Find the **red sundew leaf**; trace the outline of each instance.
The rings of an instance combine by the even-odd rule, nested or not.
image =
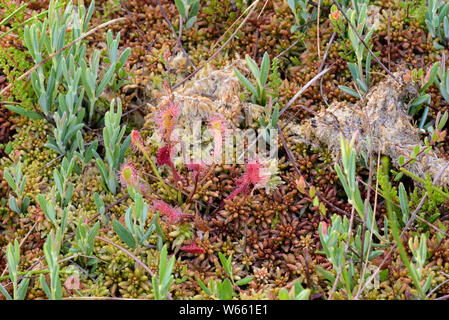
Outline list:
[[[156,116],[155,122],[159,129],[163,138],[166,142],[170,142],[171,135],[174,129],[178,119],[180,112],[180,108],[178,104],[174,104],[170,97],[169,100],[168,105],[159,111]]]
[[[157,162],[159,166],[166,165],[168,165],[171,169],[173,173],[173,175],[176,181],[181,181],[181,178],[178,173],[171,159],[171,152],[173,148],[172,146],[168,145],[166,145],[159,150],[157,154]]]
[[[196,254],[198,255],[206,253],[206,252],[203,248],[199,247],[196,243],[192,243],[194,244],[187,245],[180,248],[180,250],[184,251],[188,253]]]
[[[173,224],[174,224],[178,223],[181,218],[185,215],[179,207],[173,207],[161,200],[157,200],[153,201],[153,209],[160,212],[168,217],[169,221]]]
[[[171,148],[167,145],[159,149],[159,150],[157,154],[157,164],[160,166],[165,165],[169,165],[170,167],[172,163],[171,156]]]
[[[132,130],[131,135],[131,140],[132,146],[135,151],[141,151],[145,149],[145,147],[143,143],[143,140],[138,130]]]

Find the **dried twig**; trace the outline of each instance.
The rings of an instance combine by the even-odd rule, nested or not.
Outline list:
[[[347,253],[349,246],[350,241],[352,234],[351,235],[352,229],[353,221],[355,209],[354,206],[352,206],[350,222],[349,221],[348,237],[349,237],[347,241],[346,242],[344,251],[343,260],[341,263],[336,276],[334,283],[329,296],[328,300],[332,300],[333,295],[335,291],[340,277],[343,269],[343,265],[346,258]],[[349,296],[350,292],[347,292],[348,296]]]
[[[327,68],[320,72],[301,88],[288,102],[281,110],[279,113],[279,117],[280,116],[284,113],[286,109],[292,105],[297,98],[306,90],[317,80],[330,70],[330,68]]]

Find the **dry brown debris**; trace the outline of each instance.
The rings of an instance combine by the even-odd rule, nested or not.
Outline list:
[[[407,111],[408,103],[419,94],[417,84],[412,81],[409,71],[398,71],[394,75],[399,82],[395,81],[390,75],[377,85],[371,88],[364,99],[351,106],[344,102],[335,102],[327,109],[321,112],[315,117],[306,121],[299,128],[300,139],[312,144],[324,144],[328,146],[336,159],[339,154],[340,144],[340,132],[347,139],[351,139],[355,132],[359,132],[355,146],[359,156],[361,151],[368,153],[367,139],[370,135],[374,153],[380,153],[389,156],[397,167],[399,156],[404,156],[407,161],[416,144],[422,149],[426,147],[419,134],[418,130],[411,122]],[[419,155],[416,162],[406,165],[407,170],[423,178],[427,172],[434,179],[441,171],[442,173],[437,185],[449,186],[449,175],[448,162],[438,153],[432,151]]]
[[[246,125],[251,125],[250,119],[257,119],[262,107],[249,103],[241,102],[239,95],[243,90],[242,86],[235,74],[234,68],[239,69],[244,75],[249,73],[244,60],[238,59],[231,64],[224,68],[219,70],[213,70],[212,67],[207,67],[199,72],[196,76],[183,87],[173,92],[175,103],[179,105],[181,112],[179,120],[182,123],[187,123],[196,119],[203,119],[212,117],[218,114],[225,117],[229,122],[238,127],[246,120]],[[158,106],[149,108],[156,111],[159,110],[168,103],[168,97],[165,96],[160,99]]]

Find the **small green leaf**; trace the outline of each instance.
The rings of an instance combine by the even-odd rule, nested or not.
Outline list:
[[[443,130],[444,126],[445,126],[448,119],[448,115],[449,115],[447,111],[446,111],[441,118],[438,124],[438,128],[441,132]]]
[[[279,118],[279,106],[277,103],[274,107],[273,112],[271,118],[271,126],[272,128],[276,128],[277,127],[277,123]]]
[[[94,202],[96,206],[98,212],[102,215],[103,215],[105,211],[105,207],[104,203],[102,199],[98,193],[95,193],[94,196]]]
[[[403,183],[400,183],[399,188],[399,196],[400,204],[403,216],[403,222],[406,224],[410,216],[409,205],[408,197],[404,186]]]
[[[282,288],[279,292],[279,300],[289,300],[289,293],[287,289],[286,288]]]
[[[228,261],[223,253],[219,252],[219,258],[224,269],[228,276],[230,276],[232,275],[231,271],[232,272],[230,263],[228,263]],[[231,256],[230,257],[231,259]]]
[[[186,19],[186,12],[184,4],[182,0],[175,0],[176,9],[177,8],[179,13],[184,20]]]
[[[96,90],[95,94],[97,98],[101,96],[102,95],[105,88],[111,81],[115,76],[115,69],[116,63],[113,63],[109,68],[108,72],[105,74],[100,84]]]
[[[236,282],[237,285],[240,286],[245,285],[251,282],[253,278],[249,276],[246,277],[237,281]]]
[[[380,281],[382,282],[388,280],[389,273],[389,269],[387,268],[385,269],[384,270],[380,272],[379,277]]]
[[[189,18],[186,24],[186,30],[190,29],[195,23],[197,19],[197,17],[196,16],[192,16],[194,17]]]
[[[196,1],[194,1],[190,10],[189,16],[192,17],[196,17],[198,14],[200,5],[200,1],[198,0]]]
[[[415,99],[411,104],[411,106],[418,106],[426,102],[429,103],[430,101],[430,95],[428,94],[424,94]]]
[[[260,72],[260,82],[261,86],[265,86],[266,82],[268,78],[269,69],[270,65],[270,60],[269,56],[267,52],[265,52],[262,60]]]
[[[341,85],[337,87],[344,92],[357,98],[360,98],[360,96],[357,91],[353,89],[346,86],[344,86]]]
[[[17,299],[20,300],[24,300],[26,296],[27,291],[30,280],[30,273],[28,273],[25,277],[20,283],[19,287],[17,291]]]
[[[413,154],[414,152],[414,156],[415,158],[417,154],[418,155],[420,151],[420,147],[421,146],[417,145],[414,147]]]
[[[13,300],[13,298],[11,296],[1,284],[0,285],[0,292],[5,296],[7,300]]]
[[[197,281],[202,290],[208,295],[211,296],[211,292],[210,291],[201,280],[202,279],[197,278]]]
[[[40,276],[40,280],[41,286],[43,290],[49,299],[53,299],[51,292],[45,279],[44,275],[41,274]]]
[[[116,220],[114,220],[113,223],[113,229],[119,236],[122,241],[131,248],[134,249],[136,248],[136,244],[135,240],[130,232],[120,223]]]
[[[9,208],[13,211],[18,214],[22,212],[21,211],[18,206],[15,198],[14,197],[10,197],[9,200]]]
[[[231,282],[227,277],[223,282],[219,291],[219,299],[222,300],[232,300],[233,292],[233,290]]]
[[[4,175],[4,178],[12,189],[16,192],[18,187],[17,186],[14,180],[9,172],[10,171],[4,170],[3,177]]]
[[[6,108],[15,113],[25,116],[33,120],[36,120],[44,118],[39,114],[33,111],[27,110],[23,108],[9,105],[6,105]]]
[[[234,69],[235,73],[237,77],[240,81],[251,93],[254,97],[258,98],[258,94],[256,88],[251,84],[249,80],[245,77],[236,69]]]
[[[22,201],[21,211],[22,213],[26,213],[30,203],[30,198],[27,196],[25,196]]]
[[[255,61],[248,55],[246,55],[245,58],[248,66],[251,72],[258,83],[260,87],[262,87],[260,71]]]

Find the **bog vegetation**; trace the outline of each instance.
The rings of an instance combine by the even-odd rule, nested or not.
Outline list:
[[[222,0],[95,0],[0,1],[0,299],[276,299],[285,300],[336,299],[447,299],[449,295],[449,139],[447,135],[449,104],[449,71],[446,66],[449,47],[449,4],[442,0]],[[260,131],[264,146],[278,147],[277,158],[267,159],[235,154],[235,163],[221,163],[228,145],[250,148],[257,141],[224,138],[235,129]],[[186,161],[179,142],[194,141],[195,136],[177,134],[176,128],[190,126],[192,119],[208,137],[189,156],[207,155],[217,160],[211,164],[200,160]]]

